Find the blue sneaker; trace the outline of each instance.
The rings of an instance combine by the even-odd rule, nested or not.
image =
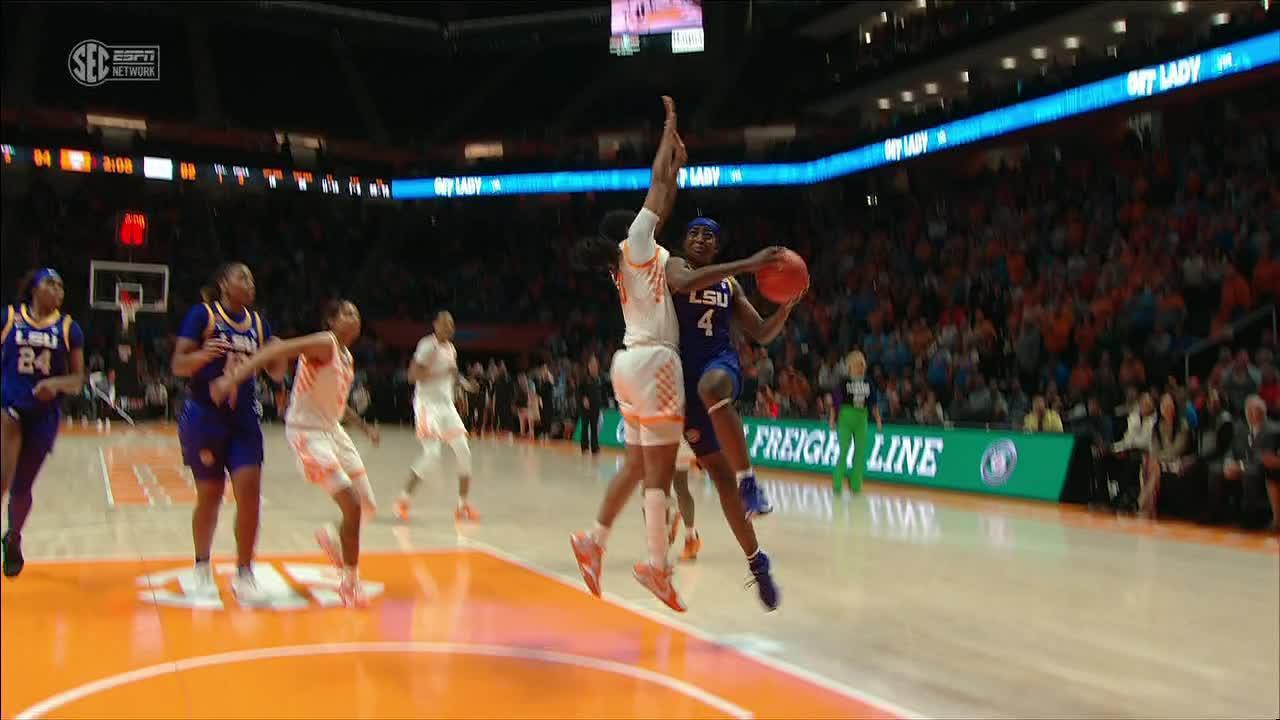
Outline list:
[[[771,575],[771,566],[769,558],[764,551],[760,550],[749,562],[749,567],[753,578],[747,582],[747,587],[755,586],[759,597],[767,612],[771,612],[777,609],[780,601],[779,591]]]
[[[773,509],[764,492],[759,486],[754,475],[748,475],[739,480],[739,493],[748,517],[764,515],[771,513]]]

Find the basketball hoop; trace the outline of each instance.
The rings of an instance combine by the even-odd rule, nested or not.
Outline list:
[[[140,305],[139,303],[131,299],[125,299],[123,298],[119,300],[118,305],[120,311],[122,324],[122,329],[127,330],[134,321],[135,317]]]

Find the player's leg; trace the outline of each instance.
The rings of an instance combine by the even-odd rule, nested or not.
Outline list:
[[[632,570],[636,580],[672,609],[682,613],[687,609],[674,587],[669,554],[668,530],[670,502],[670,492],[679,444],[669,440],[678,440],[680,430],[677,425],[671,432],[651,433],[648,428],[642,428],[642,442],[654,443],[668,440],[668,444],[648,444],[640,448],[644,463],[643,476],[646,544],[648,552],[648,562],[637,563]]]
[[[17,414],[17,410],[6,408],[0,414],[0,496],[7,495],[15,474],[23,439],[21,422]]]
[[[869,447],[868,440],[868,410],[861,408],[850,408],[853,414],[852,423],[852,431],[854,447],[853,465],[851,469],[849,486],[852,493],[857,494],[861,493]]]
[[[854,437],[854,408],[848,407],[841,407],[838,413],[837,420],[837,433],[839,453],[833,473],[833,492],[837,495],[842,494],[845,482],[850,473],[849,468],[850,462],[849,458],[850,444]]]
[[[422,452],[410,467],[410,472],[403,489],[393,508],[394,515],[402,521],[408,521],[411,508],[412,497],[428,472],[436,467],[439,462],[441,446],[437,430],[434,426],[430,410],[425,403],[414,402],[415,432],[422,445]]]
[[[349,437],[340,427],[332,432],[286,429],[286,436],[295,453],[305,478],[328,494],[339,508],[342,517],[336,527],[331,524],[322,525],[315,533],[317,543],[330,561],[340,572],[339,595],[347,607],[362,607],[367,605],[359,580],[358,568],[360,547],[360,532],[365,504],[354,484],[351,473],[357,473],[367,478],[362,461]]]
[[[723,513],[729,526],[745,555],[761,602],[770,612],[778,607],[779,593],[771,575],[771,564],[768,555],[761,549],[753,525],[747,517],[733,472],[722,452],[699,456],[698,461],[707,472],[718,492]]]
[[[225,489],[226,475],[225,466],[229,431],[218,418],[196,404],[187,402],[178,418],[178,435],[184,462],[192,471],[196,493],[196,501],[192,513],[192,534],[195,563],[194,564],[195,594],[217,594],[211,563],[211,548]]]
[[[3,537],[3,573],[5,577],[15,577],[20,574],[25,564],[21,547],[22,533],[33,502],[32,489],[57,435],[59,418],[57,412],[32,413],[17,422],[19,428],[17,457],[8,486],[7,527]]]
[[[231,586],[240,602],[247,605],[261,604],[268,600],[258,587],[252,570],[260,521],[261,475],[264,454],[261,428],[255,416],[238,417],[228,444],[227,466],[236,503],[235,534],[237,553],[237,574]]]
[[[735,474],[746,511],[751,515],[763,515],[773,511],[763,491],[758,486],[750,460],[742,422],[733,404],[740,386],[739,371],[725,363],[713,363],[701,375],[697,383],[698,397],[706,408],[713,428],[715,437],[727,462]]]
[[[455,432],[447,442],[453,453],[458,474],[458,504],[455,514],[456,520],[474,522],[479,520],[479,516],[470,502],[470,493],[472,482],[472,455],[467,434],[463,429]]]
[[[613,524],[640,483],[643,477],[644,461],[638,444],[626,443],[622,467],[612,479],[600,504],[594,526],[590,531],[581,531],[571,535],[571,545],[585,583],[592,594],[599,597],[601,593],[602,560]]]
[[[613,523],[641,482],[644,471],[644,458],[640,446],[640,426],[635,413],[635,389],[642,386],[637,382],[636,351],[624,350],[614,355],[611,373],[614,391],[624,423],[624,458],[621,468],[612,479],[599,508],[593,529],[572,534],[570,540],[574,554],[585,583],[590,591],[599,598],[601,593],[600,578],[602,570],[602,560]]]
[[[673,480],[673,489],[678,510],[677,520],[672,522],[669,537],[669,543],[674,543],[680,521],[683,521],[685,529],[685,545],[681,555],[681,560],[695,560],[701,548],[701,541],[695,526],[695,516],[696,506],[689,485],[689,475],[693,458],[693,453],[686,443],[681,443],[677,456],[675,472]]]

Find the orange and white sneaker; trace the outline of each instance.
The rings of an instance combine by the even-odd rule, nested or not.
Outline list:
[[[687,608],[679,596],[672,582],[673,573],[671,568],[657,568],[647,562],[640,562],[633,567],[633,575],[638,582],[653,593],[656,597],[673,610],[677,612],[685,612]]]
[[[601,594],[600,578],[602,571],[602,561],[604,550],[594,538],[587,532],[578,532],[571,535],[571,545],[580,570],[585,583],[592,594],[598,598]]]
[[[342,568],[343,564],[339,541],[338,540],[331,525],[326,524],[315,531],[315,540],[330,562],[334,567]]]
[[[357,576],[352,575],[343,578],[339,586],[338,593],[345,607],[350,608],[366,608],[370,605],[362,585]]]
[[[455,519],[460,522],[479,522],[480,516],[470,504],[463,502],[455,512]]]
[[[702,546],[700,537],[695,530],[686,534],[684,548],[681,554],[681,560],[688,561],[696,560]]]
[[[408,498],[402,497],[394,502],[393,511],[396,518],[403,522],[407,522],[410,517],[410,512],[411,504]]]

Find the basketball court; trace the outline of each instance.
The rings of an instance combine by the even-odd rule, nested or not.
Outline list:
[[[604,576],[607,599],[597,601],[582,588],[567,540],[570,532],[587,526],[619,456],[584,459],[571,447],[477,440],[474,499],[483,522],[460,529],[453,523],[454,485],[444,478],[425,483],[408,525],[391,520],[389,511],[418,445],[408,430],[387,429],[381,449],[362,445],[383,513],[365,531],[362,575],[373,604],[366,611],[346,611],[336,597],[336,575],[313,546],[312,530],[334,512],[330,502],[300,478],[279,427],[269,428],[258,580],[279,600],[269,609],[240,608],[229,590],[232,503],[226,504],[216,543],[221,598],[189,598],[191,500],[172,431],[118,428],[110,434],[66,429],[37,487],[37,504],[24,535],[28,564],[22,576],[2,587],[4,717],[748,717],[1161,716],[1276,717],[1280,676],[1280,550],[1274,538],[1183,526],[1111,520],[1047,505],[999,501],[873,485],[862,497],[836,500],[818,478],[765,473],[777,511],[758,525],[784,593],[780,611],[765,615],[745,583],[746,567],[709,488],[695,483],[704,551],[676,575],[691,612],[676,617],[630,578],[629,565],[644,555],[639,502],[629,508],[613,533]]]

